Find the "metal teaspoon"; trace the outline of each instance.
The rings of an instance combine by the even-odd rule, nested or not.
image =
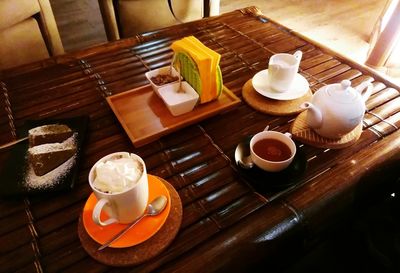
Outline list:
[[[122,230],[108,241],[98,248],[99,251],[102,250],[120,238],[131,228],[136,224],[143,218],[146,216],[155,216],[159,214],[163,211],[167,204],[167,197],[163,195],[161,195],[152,200],[146,208],[145,212],[137,219]]]

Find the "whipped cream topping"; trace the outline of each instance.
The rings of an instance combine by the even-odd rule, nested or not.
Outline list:
[[[140,178],[143,172],[143,167],[141,163],[137,160],[132,158],[128,158],[122,157],[123,158],[112,159],[105,162],[101,162],[96,166],[95,173],[95,178],[93,182],[93,186],[99,190],[106,193],[117,193],[122,192],[136,184]]]

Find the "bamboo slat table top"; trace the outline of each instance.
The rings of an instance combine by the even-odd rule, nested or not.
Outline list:
[[[90,121],[77,183],[72,191],[66,193],[22,198],[0,199],[0,272],[22,271],[27,272],[147,272],[155,270],[165,272],[247,271],[258,264],[275,265],[278,257],[289,257],[294,250],[300,250],[364,199],[373,198],[375,190],[386,186],[398,173],[400,153],[400,94],[398,87],[362,65],[354,63],[261,15],[253,6],[219,16],[147,33],[128,39],[109,43],[0,73],[0,144],[14,140],[27,119],[62,118],[88,114]],[[266,68],[269,57],[278,52],[304,51],[300,72],[309,82],[313,92],[324,85],[349,79],[354,87],[366,79],[374,84],[373,94],[367,102],[367,110],[360,139],[349,148],[337,150],[321,149],[306,145],[301,146],[308,161],[307,169],[296,185],[282,189],[260,190],[238,173],[233,156],[236,145],[244,138],[261,130],[268,124],[272,130],[287,131],[295,116],[277,117],[257,112],[244,102],[232,110],[180,130],[139,148],[134,147],[106,102],[106,97],[147,84],[144,72],[169,64],[173,55],[169,47],[173,40],[193,34],[205,44],[222,55],[221,64],[224,84],[240,98],[242,87],[257,72]],[[89,169],[102,156],[117,151],[127,151],[139,154],[146,163],[149,173],[163,178],[173,185],[180,195],[183,206],[183,218],[180,231],[170,247],[155,259],[132,268],[114,268],[103,265],[90,258],[81,246],[77,232],[78,218],[91,191],[87,181]],[[0,151],[0,162],[7,160],[7,150]]]

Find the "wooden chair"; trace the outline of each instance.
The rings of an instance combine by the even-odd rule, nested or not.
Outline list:
[[[140,33],[184,22],[200,19],[204,17],[219,15],[219,8],[220,0],[206,0],[202,1],[196,0],[110,0],[99,0],[99,4],[105,27],[108,40],[117,40],[121,38],[130,37]]]
[[[372,32],[370,42],[370,47],[367,59],[366,64],[374,68],[382,71],[391,76],[400,76],[400,62],[399,58],[400,52],[400,0],[388,0]],[[391,75],[395,71],[397,71],[395,75]]]
[[[49,0],[0,0],[0,70],[2,70],[24,64],[44,59],[54,55],[63,54],[64,50],[54,16],[50,5]]]

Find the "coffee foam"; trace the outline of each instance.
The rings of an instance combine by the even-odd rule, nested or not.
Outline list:
[[[129,157],[116,157],[108,160],[104,162],[99,162],[95,168],[93,186],[97,189],[103,192],[108,193],[117,193],[122,192],[130,188],[136,184],[142,176],[143,172],[143,167],[142,163],[135,158]]]

